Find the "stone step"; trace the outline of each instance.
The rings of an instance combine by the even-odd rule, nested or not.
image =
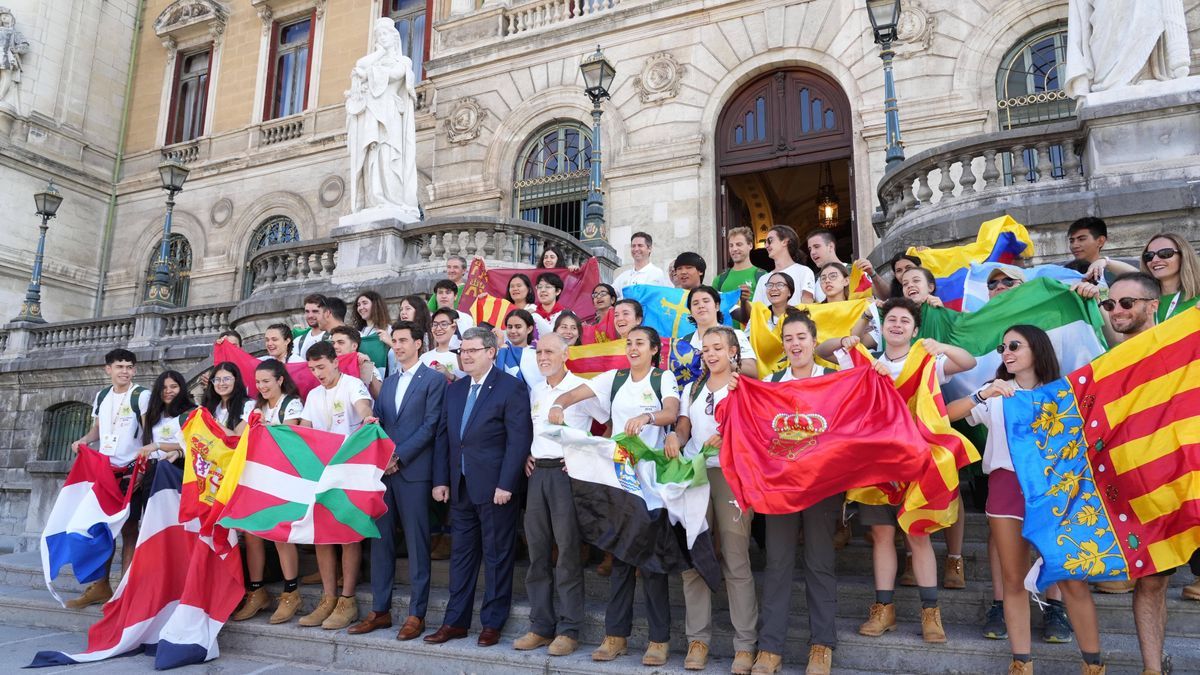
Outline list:
[[[682,657],[686,648],[678,612],[672,627],[671,660],[667,667],[648,672],[640,663],[640,654],[646,643],[644,615],[637,605],[629,655],[607,664],[596,664],[587,657],[603,636],[603,609],[589,602],[582,630],[580,650],[568,657],[550,658],[541,650],[521,653],[511,649],[511,640],[523,634],[528,621],[528,606],[516,603],[500,644],[487,650],[474,645],[478,625],[469,638],[442,645],[428,645],[419,640],[403,643],[394,640],[394,628],[362,636],[313,628],[301,628],[294,622],[279,626],[268,625],[265,614],[249,621],[227,624],[220,635],[221,650],[228,655],[301,662],[308,666],[343,671],[406,673],[647,673],[682,673]],[[920,637],[919,624],[906,615],[896,631],[876,639],[857,635],[857,620],[841,619],[838,626],[839,644],[834,656],[837,672],[884,673],[978,673],[1003,671],[1009,660],[1008,643],[978,639],[975,629],[946,622],[949,643],[942,645],[925,644]],[[76,612],[62,609],[44,592],[34,589],[0,585],[0,609],[6,623],[80,632],[99,617],[98,607]],[[1114,675],[1141,671],[1135,636],[1104,634],[1104,654]],[[1035,644],[1033,652],[1041,673],[1075,672],[1078,668],[1077,646]],[[1195,649],[1195,638],[1170,636],[1166,647],[1177,673],[1200,672],[1200,650]],[[710,672],[724,672],[729,663],[732,632],[726,621],[715,621]],[[807,630],[803,621],[794,621],[790,631],[786,673],[801,672],[807,653]],[[427,618],[432,629],[439,624],[446,605],[447,591],[435,588]],[[403,616],[404,608],[400,601],[393,616]]]

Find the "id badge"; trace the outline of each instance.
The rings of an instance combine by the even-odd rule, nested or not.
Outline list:
[[[116,449],[119,439],[118,434],[108,434],[101,437],[101,448],[104,450],[112,451]]]

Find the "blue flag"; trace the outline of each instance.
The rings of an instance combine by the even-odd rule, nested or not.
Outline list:
[[[642,305],[644,314],[643,325],[654,328],[662,337],[677,338],[694,332],[695,328],[688,319],[690,314],[686,303],[688,292],[684,289],[645,285],[633,285],[623,289],[623,298],[636,300]],[[724,325],[734,326],[729,314],[738,304],[740,291],[736,289],[721,293],[721,309]]]

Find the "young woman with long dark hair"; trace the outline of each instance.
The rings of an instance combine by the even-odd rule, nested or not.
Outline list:
[[[237,366],[231,362],[223,362],[216,365],[202,395],[201,404],[223,428],[228,435],[240,435],[254,407],[254,400],[250,398]]]

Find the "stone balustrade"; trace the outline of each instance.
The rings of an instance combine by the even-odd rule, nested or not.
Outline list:
[[[133,315],[95,320],[78,320],[39,325],[31,329],[29,343],[33,350],[61,350],[121,344],[133,338],[135,321]]]
[[[187,307],[169,311],[164,313],[164,321],[162,337],[169,338],[181,338],[214,335],[230,328],[229,319],[230,311],[234,306],[233,302],[196,307]]]
[[[532,2],[517,3],[507,8],[501,18],[504,37],[524,34],[535,30],[616,9],[621,4],[621,0],[536,0]]]
[[[260,125],[260,146],[268,146],[300,138],[304,134],[305,126],[305,115],[296,115],[277,120],[271,120]]]
[[[1084,133],[1077,122],[1070,121],[979,136],[929,149],[910,158],[884,177],[877,190],[884,217],[876,221],[876,230],[882,235],[938,211],[960,210],[969,202],[999,201],[1030,189],[1031,185],[1046,186],[1080,185],[1085,181],[1080,158],[1083,149]]]
[[[164,147],[161,152],[162,159],[167,160],[174,160],[186,164],[190,164],[194,163],[200,159],[200,143],[197,141],[190,142]]]
[[[471,217],[467,218],[434,218],[405,230],[403,235],[407,261],[415,263],[441,262],[456,254],[469,259],[478,255],[490,261],[536,265],[537,256],[548,247],[556,248],[563,257],[565,265],[578,265],[593,254],[576,239],[558,230],[536,223],[510,218]]]
[[[326,238],[266,247],[254,255],[249,262],[250,286],[253,295],[269,289],[275,289],[281,286],[328,282],[332,278],[337,262],[337,244],[334,240]]]

